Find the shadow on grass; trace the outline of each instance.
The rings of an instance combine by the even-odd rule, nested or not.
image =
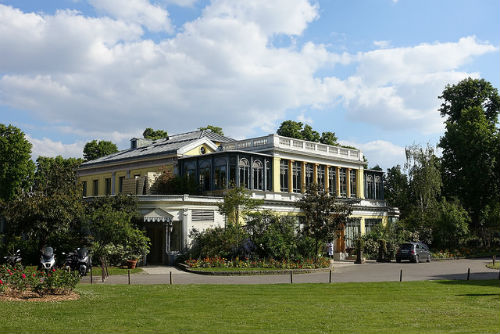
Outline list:
[[[455,276],[453,275],[440,275],[435,282],[439,284],[454,285],[464,285],[475,286],[492,287],[496,287],[500,288],[500,280],[496,279],[474,279],[471,273],[471,280],[467,281],[466,279],[466,275],[460,279],[452,278],[443,278],[443,276]],[[483,273],[479,273],[474,275],[479,275]]]
[[[467,296],[472,297],[489,296],[500,296],[500,292],[499,294],[486,293],[484,294],[459,294],[456,296]]]

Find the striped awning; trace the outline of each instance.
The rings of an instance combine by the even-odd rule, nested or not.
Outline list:
[[[173,217],[172,215],[165,211],[159,208],[156,208],[144,215],[144,222],[171,222]]]

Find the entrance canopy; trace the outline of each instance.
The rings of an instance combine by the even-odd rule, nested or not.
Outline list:
[[[164,210],[163,210],[159,208],[155,208],[144,215],[144,222],[153,222],[151,223],[158,222],[163,222],[161,223],[168,222],[172,222],[172,220],[173,216]]]

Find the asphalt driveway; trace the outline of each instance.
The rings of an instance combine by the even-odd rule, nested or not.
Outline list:
[[[488,259],[463,259],[461,260],[434,261],[430,263],[381,263],[371,262],[359,265],[348,262],[335,262],[332,277],[332,282],[364,282],[399,281],[401,270],[403,281],[430,280],[467,280],[467,272],[470,267],[470,280],[499,279],[499,271],[486,268],[486,264],[492,261]],[[290,283],[290,274],[282,275],[219,276],[202,275],[184,272],[172,267],[144,267],[145,272],[131,275],[131,284],[170,284],[170,276],[173,284],[277,284]],[[292,278],[293,283],[329,283],[329,272],[317,272],[306,274],[294,274]],[[107,278],[104,284],[128,284],[128,275],[116,275]],[[81,283],[90,283],[90,277],[84,277]],[[102,284],[100,278],[94,277],[94,283]]]

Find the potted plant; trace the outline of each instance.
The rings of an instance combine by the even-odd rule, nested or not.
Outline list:
[[[126,247],[125,246],[126,252],[127,264],[132,270],[136,266],[138,259],[145,256],[149,253],[150,243],[150,239],[144,235],[144,232],[138,229],[130,229],[128,232]]]

